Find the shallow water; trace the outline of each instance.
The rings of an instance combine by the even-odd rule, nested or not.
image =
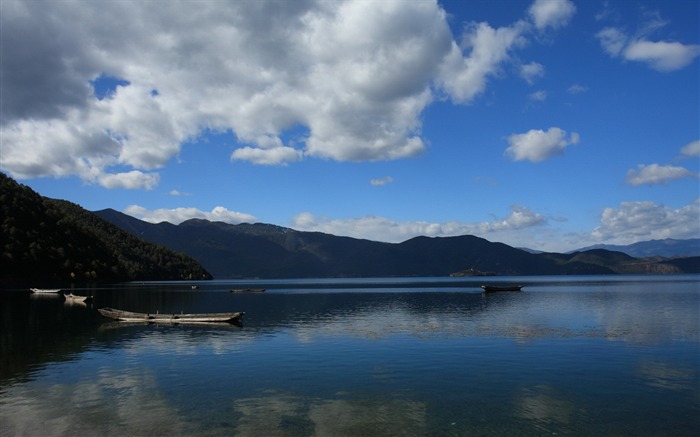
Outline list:
[[[350,280],[211,281],[192,291],[189,284],[167,283],[122,284],[109,287],[73,290],[77,294],[94,294],[93,305],[71,305],[56,297],[36,297],[23,291],[4,290],[1,310],[0,435],[332,436],[599,435],[671,436],[696,435],[700,427],[700,275],[688,276],[542,277],[504,278],[429,278]],[[171,326],[115,323],[101,317],[95,308],[107,306],[135,311],[168,313],[246,311],[244,326]],[[478,285],[487,282],[525,284],[523,293],[481,294]],[[229,288],[266,287],[262,294],[231,294]]]

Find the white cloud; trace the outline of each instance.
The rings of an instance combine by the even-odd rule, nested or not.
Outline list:
[[[387,177],[371,179],[369,183],[373,186],[383,186],[389,184],[393,182],[393,178],[390,176],[385,176]]]
[[[589,89],[588,88],[582,85],[578,84],[572,84],[566,91],[570,94],[580,94],[585,92]]]
[[[663,28],[669,23],[662,19],[658,13],[647,13],[648,20],[643,23],[635,35],[629,35],[617,27],[606,27],[596,34],[604,51],[612,57],[620,57],[625,60],[645,63],[652,69],[662,72],[668,72],[681,69],[689,65],[694,59],[700,55],[700,45],[692,44],[684,44],[674,41],[650,41],[651,34]]]
[[[686,145],[681,148],[681,154],[689,157],[700,156],[700,140],[696,140]]]
[[[643,62],[649,65],[653,69],[664,72],[678,70],[690,64],[700,53],[700,45],[686,45],[676,42],[666,42],[664,41],[654,42],[642,40],[629,44],[625,49],[623,55],[626,60]]]
[[[420,113],[432,99],[431,83],[441,61],[449,51],[452,38],[443,10],[433,2],[235,2],[142,3],[138,2],[82,3],[51,2],[43,3],[2,2],[3,50],[3,108],[4,168],[17,177],[80,174],[80,167],[104,169],[111,165],[126,165],[138,169],[157,169],[178,153],[183,141],[198,137],[203,130],[220,131],[232,130],[244,147],[233,152],[232,157],[264,165],[297,161],[304,155],[351,161],[403,158],[421,153],[425,147],[420,136]],[[99,101],[93,94],[89,82],[104,74],[128,81]],[[308,127],[309,135],[301,144],[282,144],[281,134],[297,125]],[[45,159],[43,154],[22,151],[49,149],[61,159]]]
[[[657,164],[644,165],[640,163],[637,170],[631,169],[627,172],[625,182],[631,185],[637,186],[645,184],[650,185],[660,184],[665,185],[671,180],[697,176],[685,168],[676,166],[666,165],[662,166]]]
[[[144,221],[152,223],[168,222],[174,224],[179,224],[190,219],[196,218],[233,224],[248,223],[253,223],[257,221],[255,216],[245,213],[231,211],[224,207],[218,206],[209,211],[203,211],[196,208],[187,208],[163,209],[149,210],[138,205],[131,205],[124,210],[125,213]]]
[[[622,202],[618,208],[605,208],[602,213],[599,227],[594,230],[591,235],[597,241],[601,241],[610,244],[629,244],[639,241],[670,238],[683,239],[700,237],[700,207],[697,203],[674,209],[648,201],[639,202]]]
[[[515,205],[511,207],[511,211],[506,217],[493,219],[492,221],[476,223],[445,222],[441,223],[434,223],[422,221],[416,221],[398,222],[388,218],[370,215],[358,218],[340,219],[334,219],[326,217],[319,217],[307,212],[299,214],[293,219],[292,228],[302,231],[317,231],[331,234],[378,241],[397,243],[419,236],[442,237],[464,235],[474,235],[489,239],[494,238],[498,239],[510,232],[534,227],[546,224],[548,220],[542,215],[522,206]]]
[[[542,101],[546,100],[548,94],[546,91],[542,90],[538,90],[538,91],[531,93],[529,96],[530,99],[536,101]]]
[[[572,144],[577,144],[580,139],[578,134],[574,132],[567,137],[567,132],[557,127],[551,127],[547,131],[537,130],[533,129],[523,134],[514,134],[508,137],[508,141],[510,145],[505,152],[512,159],[517,161],[524,160],[528,160],[532,162],[539,162],[550,158],[557,155],[563,154],[565,148]]]
[[[522,65],[520,68],[520,75],[528,84],[532,85],[536,79],[542,77],[545,73],[545,69],[543,65],[536,62],[530,62],[532,63]]]
[[[303,153],[299,150],[290,147],[280,146],[279,147],[267,148],[263,148],[245,147],[237,149],[231,154],[231,159],[249,161],[256,164],[267,165],[276,165],[299,161],[302,157]]]
[[[152,189],[159,184],[159,174],[148,173],[144,173],[140,171],[134,170],[133,171],[122,173],[108,174],[104,174],[98,177],[99,184],[108,189],[115,189],[119,188],[126,189]]]
[[[509,27],[493,28],[486,23],[473,23],[468,27],[462,42],[462,49],[453,41],[450,52],[440,67],[438,82],[454,101],[467,104],[485,89],[487,78],[497,72],[501,63],[508,59],[510,50],[515,46],[524,44],[524,35],[527,29],[527,24],[521,21]],[[465,59],[463,55],[463,49],[468,50],[469,54]]]
[[[511,213],[504,218],[499,220],[497,219],[490,223],[483,223],[479,224],[479,228],[484,232],[490,232],[502,230],[511,230],[528,228],[534,226],[538,226],[546,223],[547,219],[540,214],[533,211],[528,208],[518,205],[511,206]]]
[[[536,0],[529,9],[529,13],[537,29],[541,30],[548,27],[557,28],[565,26],[575,14],[576,10],[574,3],[568,0]]]
[[[103,179],[105,186],[151,187],[158,180],[156,171],[169,163],[187,141],[189,147],[208,147],[193,141],[206,132],[233,132],[240,144],[230,158],[265,165],[290,163],[309,157],[347,161],[369,161],[399,159],[418,155],[427,149],[421,134],[421,113],[437,96],[468,104],[485,90],[488,78],[498,73],[514,49],[524,44],[533,25],[524,20],[496,29],[485,23],[469,23],[456,43],[443,10],[437,2],[348,1],[250,2],[27,2],[7,0],[0,3],[3,34],[0,133],[3,139],[2,169],[17,178],[77,175],[87,181],[101,183],[94,175],[110,173],[116,167],[125,172]],[[558,27],[567,21],[567,0],[549,4],[538,0],[530,11],[538,26]],[[300,126],[308,133],[303,138],[284,142],[285,133]],[[112,77],[113,88],[96,94],[91,84],[106,82]]]
[[[612,18],[615,19],[619,18],[619,14],[614,7],[608,0],[605,0],[602,5],[601,9],[595,16],[596,21],[600,21],[610,19]]]
[[[605,51],[611,56],[616,57],[620,55],[627,43],[628,37],[621,31],[615,28],[605,28],[596,34],[596,35]]]

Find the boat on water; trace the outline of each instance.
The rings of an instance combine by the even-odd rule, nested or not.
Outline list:
[[[482,285],[481,287],[484,291],[486,293],[498,292],[519,291],[524,287],[520,285],[497,286],[491,285]]]
[[[33,293],[45,293],[47,294],[52,293],[56,294],[61,292],[61,289],[46,289],[34,288],[30,288],[30,291]]]
[[[166,314],[156,313],[156,314],[132,312],[109,308],[102,308],[97,310],[104,316],[118,321],[131,322],[164,323],[176,324],[197,323],[238,323],[242,322],[244,312],[224,313],[210,313],[188,314]]]
[[[266,289],[264,288],[247,288],[243,289],[234,289],[228,290],[232,293],[261,293],[266,291]]]
[[[66,299],[71,301],[78,302],[86,302],[84,303],[90,302],[93,300],[92,296],[85,296],[75,295],[72,293],[68,293],[66,294],[65,295]]]

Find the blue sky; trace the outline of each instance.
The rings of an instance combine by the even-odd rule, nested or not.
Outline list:
[[[232,223],[255,222],[396,243],[417,236],[473,235],[519,247],[564,252],[596,243],[627,244],[648,239],[700,237],[700,74],[700,4],[696,1],[458,1],[140,2],[2,1],[1,33],[0,170],[43,195],[72,201],[89,210],[112,208],[148,221],[178,223],[195,217]]]

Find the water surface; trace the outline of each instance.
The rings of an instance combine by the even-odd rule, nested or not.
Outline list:
[[[700,425],[700,276],[535,277],[513,278],[430,278],[349,280],[213,281],[200,284],[198,291],[183,283],[131,283],[73,292],[95,295],[93,305],[71,305],[56,297],[36,297],[23,291],[4,290],[1,313],[0,435],[336,436],[595,435],[696,436]],[[170,313],[246,311],[244,326],[172,326],[117,323],[100,317],[95,308],[105,306],[134,311]],[[525,286],[523,293],[481,294],[478,284],[518,283]],[[231,294],[229,288],[266,287],[263,294]]]

